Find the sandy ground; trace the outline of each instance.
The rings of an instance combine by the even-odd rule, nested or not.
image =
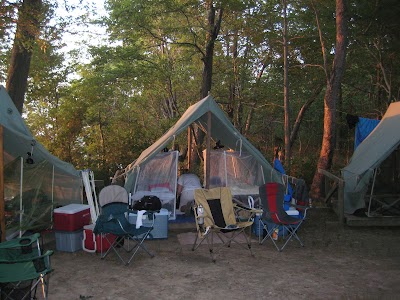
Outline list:
[[[234,244],[231,248],[223,248],[218,254],[216,264],[211,261],[206,244],[201,246],[193,252],[190,245],[182,245],[178,242],[177,234],[196,231],[193,224],[176,224],[170,227],[168,239],[147,241],[148,248],[156,254],[153,259],[143,252],[139,253],[129,266],[124,266],[113,255],[104,260],[100,259],[99,255],[80,251],[73,253],[55,251],[52,260],[54,271],[50,279],[50,288],[49,299],[240,299],[394,299],[400,297],[400,228],[365,228],[343,227],[336,222],[336,216],[327,209],[314,209],[309,211],[308,218],[298,234],[306,246],[301,248],[297,241],[290,242],[283,252],[278,252],[270,241],[260,245],[254,240],[253,245],[254,257],[250,256],[250,252]],[[54,240],[46,246],[55,249]]]

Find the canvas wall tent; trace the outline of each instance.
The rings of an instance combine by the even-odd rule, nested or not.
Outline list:
[[[372,180],[375,169],[379,167],[384,160],[395,150],[400,146],[400,102],[395,102],[390,105],[381,121],[371,133],[357,148],[354,152],[352,157],[348,165],[342,169],[342,177],[345,182],[344,193],[344,213],[352,214],[358,209],[365,208],[365,197]]]
[[[51,220],[52,207],[73,203],[78,203],[82,201],[82,182],[79,172],[72,165],[61,160],[49,153],[44,146],[35,140],[3,86],[0,86],[0,124],[3,128],[4,186],[5,213],[6,227],[8,236],[12,235],[15,230],[26,230],[36,226],[46,226]],[[32,154],[31,158],[33,163],[27,163],[29,158],[28,151]]]
[[[163,148],[173,144],[177,136],[188,128],[192,124],[196,124],[214,140],[214,142],[220,140],[225,147],[238,151],[242,151],[253,156],[262,168],[265,182],[282,182],[281,175],[275,170],[272,167],[262,154],[234,127],[223,111],[211,96],[208,96],[189,107],[179,120],[160,138],[149,147],[141,153],[137,160],[136,160],[125,169],[126,178],[125,187],[129,192],[133,192],[137,176],[140,172],[140,168],[156,155],[161,152]],[[211,112],[211,132],[207,133],[208,123],[208,112]]]

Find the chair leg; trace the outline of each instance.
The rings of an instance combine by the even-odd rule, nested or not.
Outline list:
[[[196,236],[195,240],[193,244],[192,251],[196,250],[203,242],[210,233],[209,229],[208,229],[203,233],[202,234],[199,230],[201,229],[198,229],[197,233],[196,231]],[[201,237],[201,239],[199,243],[197,245],[197,240],[198,242],[200,235]]]
[[[225,240],[225,241],[220,237],[218,233],[216,233],[220,238],[223,244],[229,247],[230,247],[232,241],[233,242],[244,248],[247,248],[250,252],[251,256],[254,256],[251,245],[251,235],[247,236],[245,230],[245,228],[243,228],[243,229],[235,231],[232,231],[230,236],[228,239],[228,241]],[[243,235],[246,241],[246,246],[235,240],[239,235]],[[227,232],[223,235],[226,236]]]
[[[49,274],[45,275],[42,275],[35,285],[39,284],[40,283],[41,290],[43,297],[43,299],[48,299],[49,280]],[[35,290],[35,297],[34,295],[33,299],[36,299],[36,288]],[[47,275],[47,279],[46,281],[46,277]]]
[[[210,256],[213,262],[215,263],[216,261],[216,257],[214,251],[214,243],[213,245],[214,237],[214,233],[212,230],[209,235],[208,233],[205,238],[207,242],[209,250]]]
[[[36,290],[39,284],[40,283],[41,283],[44,278],[42,275],[41,277],[35,280],[30,280],[30,285],[23,288],[29,288],[29,291],[25,292],[23,293],[25,294],[20,293],[16,295],[14,293],[19,291],[22,288],[20,287],[22,283],[27,282],[25,281],[21,281],[17,283],[9,283],[11,284],[11,288],[5,292],[2,288],[1,286],[0,289],[0,298],[3,300],[8,300],[6,299],[12,300],[19,299],[23,300],[28,299],[37,299],[36,294]],[[46,289],[46,294],[43,294],[43,299],[47,299],[47,291]]]
[[[197,241],[199,237],[200,233],[198,232],[196,232],[196,235],[195,240],[192,247],[192,251],[195,251],[203,241],[204,239],[200,241],[199,245],[198,243],[197,245]]]
[[[111,251],[115,252],[115,253],[122,263],[128,266],[138,251],[140,249],[144,250],[152,259],[155,255],[151,253],[144,244],[144,242],[148,236],[150,232],[146,232],[144,236],[140,238],[139,238],[132,236],[128,236],[128,237],[123,246],[118,248],[124,250],[128,253],[131,253],[131,255],[127,261],[122,257],[119,250],[117,249],[120,242],[120,239],[116,239],[112,242],[109,241],[107,236],[105,236],[105,237],[110,244],[110,248],[103,254],[102,252],[101,255],[101,259],[104,259]],[[135,242],[134,246],[131,248],[129,241],[131,241]]]
[[[304,245],[296,233],[302,222],[299,223],[293,228],[291,225],[285,226],[286,230],[290,233],[289,234],[283,246],[282,246],[280,251],[282,251],[289,241],[293,238],[297,239],[297,240],[303,248],[304,246]]]
[[[262,226],[263,231],[258,231],[261,232],[266,231],[267,235],[264,237],[262,237],[261,233],[259,236],[259,244],[262,244],[268,237],[271,240],[278,251],[282,251],[282,248],[279,247],[274,239],[272,235],[276,228],[280,229],[278,225],[275,225],[269,229],[268,228],[267,224],[263,224],[265,223],[260,219],[259,221]]]
[[[144,250],[152,259],[154,256],[155,255],[151,253],[144,244],[144,242],[149,234],[148,231],[142,238],[130,237],[129,240],[131,240],[135,242],[136,243],[135,245],[129,252],[133,250],[135,250],[134,251],[130,258],[127,262],[126,265],[130,264],[131,260],[133,259],[135,255],[138,251],[140,249]]]
[[[297,231],[298,229],[302,223],[302,222],[298,223],[294,228],[293,225],[286,225],[282,224],[281,226],[283,226],[285,231],[286,230],[289,234],[285,239],[285,243],[280,248],[274,239],[272,235],[275,230],[276,229],[280,227],[277,225],[273,226],[272,228],[268,229],[268,226],[265,224],[260,220],[260,228],[262,224],[263,231],[264,229],[267,233],[267,235],[261,239],[261,233],[259,236],[259,244],[261,244],[268,238],[270,238],[273,243],[278,251],[282,251],[286,246],[289,241],[293,238],[294,238],[299,242],[302,247],[304,247],[304,245],[299,237],[298,238]]]

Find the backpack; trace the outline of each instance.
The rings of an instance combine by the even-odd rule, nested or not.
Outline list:
[[[148,195],[150,196],[145,196],[133,203],[133,204],[132,208],[135,210],[142,210],[159,211],[161,208],[161,203],[160,199],[156,196]]]

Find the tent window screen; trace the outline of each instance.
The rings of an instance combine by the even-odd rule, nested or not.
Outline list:
[[[171,217],[175,215],[175,200],[177,180],[178,151],[172,151],[170,152],[163,152],[158,154],[141,166],[137,179],[134,191],[133,199],[134,201],[139,199],[145,195],[153,195],[159,197],[162,203],[162,207],[167,209],[170,213]]]
[[[241,153],[234,151],[210,151],[210,188],[222,186],[230,187],[233,195],[240,194],[258,194],[258,186],[263,185],[263,175],[261,167],[253,156],[243,152]],[[204,150],[204,158],[208,157],[207,156]],[[206,174],[205,169],[203,174]]]
[[[39,230],[46,229],[50,226],[53,203],[52,195],[53,187],[52,177],[53,173],[53,166],[49,163],[45,161],[35,164],[26,164],[23,159],[18,158],[4,166],[4,190],[5,206],[6,238],[13,238],[18,231],[24,232],[27,230]]]

